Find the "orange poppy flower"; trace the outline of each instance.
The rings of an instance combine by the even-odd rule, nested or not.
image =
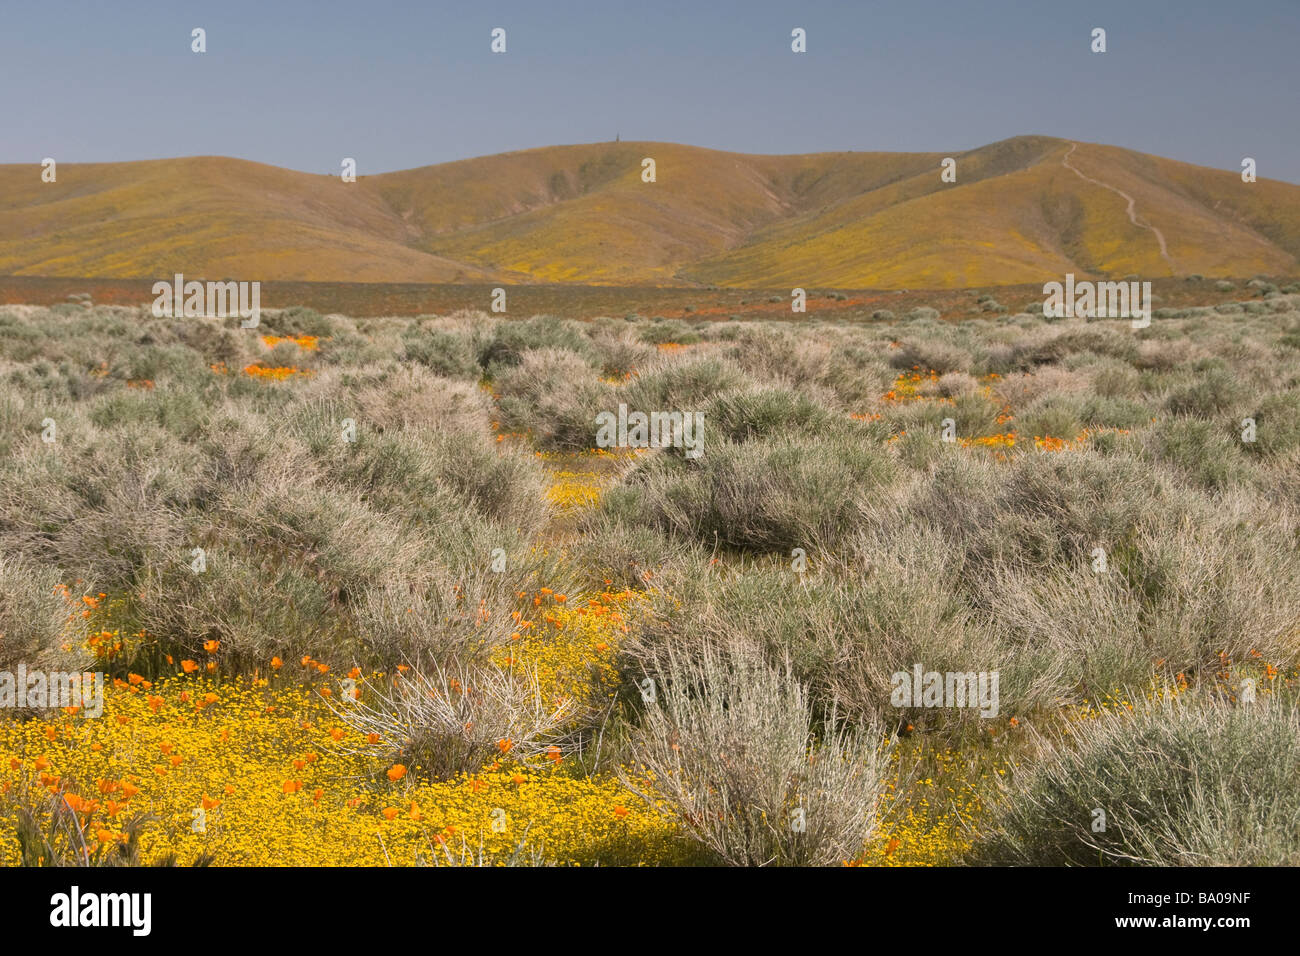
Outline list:
[[[392,821],[399,811],[393,807],[387,807],[382,810],[382,814],[386,820]]]
[[[203,646],[208,653],[214,653],[219,649],[220,641],[215,639],[213,639],[205,642]]]
[[[613,814],[620,819],[625,818],[629,812],[626,807],[620,805],[613,808]]]
[[[503,755],[509,752],[513,746],[513,741],[508,738],[497,741],[496,745]]]
[[[404,765],[396,764],[388,769],[387,774],[389,780],[395,782],[403,778],[407,774],[407,769]]]
[[[199,666],[194,660],[182,660],[181,664],[182,670],[187,674],[192,673],[197,670],[198,670]]]

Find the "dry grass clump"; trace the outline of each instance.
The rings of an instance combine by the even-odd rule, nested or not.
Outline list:
[[[973,862],[1027,865],[1259,866],[1296,864],[1300,859],[1300,716],[1294,701],[1268,696],[1249,704],[1169,697],[1134,708],[1110,708],[1070,723],[1068,737],[1042,744],[1048,751],[1034,766],[1011,779],[994,825],[972,850]]]
[[[562,728],[575,716],[576,704],[571,699],[554,705],[545,704],[536,673],[522,669],[467,665],[459,661],[446,666],[433,662],[402,670],[389,682],[376,682],[371,694],[343,695],[334,710],[340,720],[368,741],[367,752],[414,774],[436,780],[449,780],[458,774],[474,772],[497,759],[526,760],[545,754],[554,744]]]
[[[651,678],[656,688],[631,739],[631,764],[623,771],[626,784],[673,816],[688,834],[728,865],[834,865],[859,856],[873,830],[881,798],[886,761],[881,737],[866,726],[852,731],[840,725],[833,710],[819,722],[811,696],[786,667],[773,667],[741,645],[723,649],[707,644],[691,658],[670,649]]]

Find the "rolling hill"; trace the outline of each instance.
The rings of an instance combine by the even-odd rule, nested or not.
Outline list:
[[[1288,274],[1300,264],[1300,186],[1263,179],[1246,185],[1235,171],[1210,169],[1118,148],[1043,137],[1018,137],[961,153],[829,153],[762,157],[663,143],[622,142],[540,148],[360,178],[356,183],[234,159],[209,157],[103,164],[60,164],[57,183],[42,183],[38,165],[0,165],[0,275],[152,279],[181,272],[194,277],[293,281],[573,283],[747,287],[946,288],[1041,282],[1068,272],[1091,277]],[[947,154],[956,158],[957,182],[942,182],[939,164]],[[657,182],[641,181],[641,160],[655,158]]]

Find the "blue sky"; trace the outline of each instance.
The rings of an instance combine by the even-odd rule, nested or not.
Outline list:
[[[848,149],[960,151],[1017,134],[1036,133],[1118,145],[1214,167],[1238,170],[1243,156],[1255,157],[1262,177],[1300,181],[1300,0],[1264,0],[1242,5],[1212,0],[1125,0],[1118,2],[893,0],[889,2],[608,0],[601,2],[417,2],[113,0],[6,0],[0,19],[0,162],[112,161],[208,154],[235,156],[307,171],[337,173],[343,156],[356,157],[361,175],[522,148],[623,138],[670,141],[745,152],[790,153]],[[207,29],[208,53],[190,53],[190,30]],[[489,52],[490,30],[507,29],[507,54]],[[1107,29],[1108,53],[1090,53],[1090,31]],[[807,29],[808,53],[790,52],[790,30]]]

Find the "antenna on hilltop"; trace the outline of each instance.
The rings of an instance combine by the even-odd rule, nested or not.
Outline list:
[[[616,133],[616,143],[620,141],[621,133]]]

